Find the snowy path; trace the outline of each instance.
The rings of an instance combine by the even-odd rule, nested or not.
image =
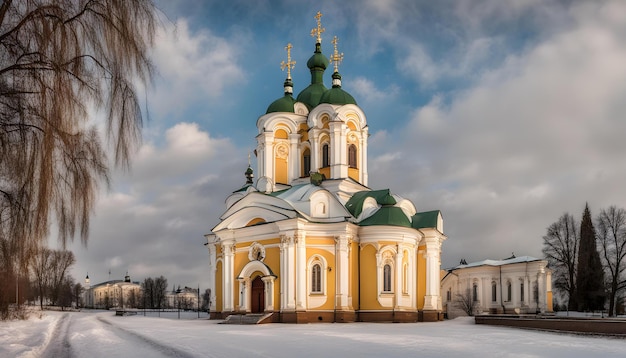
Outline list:
[[[301,325],[275,324],[252,326],[218,325],[216,321],[200,320],[183,320],[137,316],[116,317],[112,312],[45,312],[43,319],[34,317],[28,321],[0,322],[0,357],[259,357],[325,357],[332,356],[355,357],[485,357],[623,357],[626,350],[626,340],[619,338],[581,336],[477,325],[469,318],[433,323],[400,324],[378,323],[331,324],[305,324]]]

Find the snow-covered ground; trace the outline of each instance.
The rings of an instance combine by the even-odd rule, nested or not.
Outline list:
[[[405,324],[378,323],[322,324],[271,324],[247,326],[223,325],[204,319],[186,319],[147,317],[141,315],[119,317],[110,312],[45,312],[40,319],[36,313],[29,321],[0,322],[0,357],[327,357],[331,356],[350,357],[486,357],[626,357],[626,339],[572,335],[478,325],[474,325],[472,318],[459,318],[445,322]]]

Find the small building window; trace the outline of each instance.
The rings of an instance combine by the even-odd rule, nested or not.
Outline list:
[[[473,286],[472,296],[472,300],[473,302],[477,302],[478,300],[478,287],[476,283],[474,283]]]
[[[492,282],[492,302],[496,302],[497,300],[497,284],[494,282]]]
[[[392,274],[391,265],[387,264],[385,264],[383,270],[383,292],[392,292],[391,285],[392,287],[391,281],[392,277],[391,276]]]
[[[351,143],[348,147],[348,161],[349,167],[353,168],[357,168],[357,149],[355,145]]]
[[[322,149],[322,167],[327,167],[330,165],[329,156],[329,145],[327,144],[323,144]]]
[[[302,176],[307,178],[310,174],[311,170],[311,158],[309,149],[306,149],[303,154],[303,159],[302,157],[303,163],[303,171]]]
[[[520,298],[521,296],[520,301],[523,302],[524,302],[525,299],[524,294],[524,284],[522,281],[520,284]]]
[[[512,285],[510,281],[508,282],[507,283],[507,300],[509,303],[512,299]]]
[[[448,302],[451,301],[451,296],[452,298],[451,292],[451,288],[449,288],[447,292],[447,294],[446,298]]]
[[[311,292],[314,293],[322,293],[321,282],[321,265],[316,263],[312,266],[311,275]]]

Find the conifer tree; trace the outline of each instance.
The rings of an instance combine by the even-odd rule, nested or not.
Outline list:
[[[594,229],[588,204],[586,204],[581,223],[580,230],[580,239],[577,270],[577,280],[576,284],[578,308],[579,311],[591,311],[603,309],[605,300],[604,283],[604,273],[597,248],[596,239],[596,234]]]

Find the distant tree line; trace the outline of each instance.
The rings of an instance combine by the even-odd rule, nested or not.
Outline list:
[[[544,243],[543,252],[553,271],[554,288],[567,300],[567,310],[588,311],[604,310],[608,297],[608,315],[613,316],[623,311],[623,295],[626,288],[626,210],[613,206],[603,210],[595,217],[595,227],[588,205],[586,205],[580,223],[577,223],[572,215],[566,212],[555,222],[549,226],[543,239]]]

